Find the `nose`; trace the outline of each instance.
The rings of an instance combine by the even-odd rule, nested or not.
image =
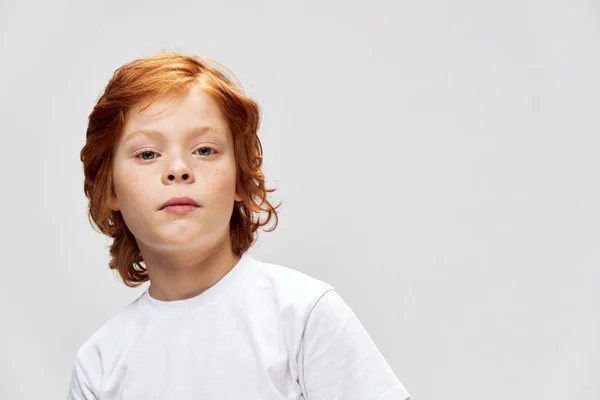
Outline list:
[[[174,182],[193,183],[195,178],[193,172],[187,165],[182,162],[173,162],[168,168],[163,176],[163,180],[165,184],[169,184]]]
[[[185,181],[186,180],[189,178],[189,174],[187,173],[183,173],[181,176],[181,180]],[[171,181],[175,180],[176,176],[172,174],[169,174],[168,179]]]

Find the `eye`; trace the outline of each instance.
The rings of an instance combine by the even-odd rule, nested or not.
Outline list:
[[[206,152],[200,152],[204,154],[201,155],[209,156],[207,155],[211,155],[216,152],[213,148],[204,146],[206,147],[201,147],[196,150],[196,151],[203,150],[210,150],[210,154],[206,154]]]
[[[157,157],[147,158],[143,157],[146,155],[146,156],[157,155],[157,153],[151,150],[147,149],[142,149],[134,154],[134,155],[136,158],[140,158],[140,156],[142,156],[141,159],[144,160],[151,160],[155,158]]]
[[[157,158],[159,154],[154,151],[149,149],[141,149],[134,154],[134,157],[141,159],[145,161],[149,161]],[[201,151],[200,155],[209,156],[216,152],[214,148],[204,146],[197,149],[196,152]]]

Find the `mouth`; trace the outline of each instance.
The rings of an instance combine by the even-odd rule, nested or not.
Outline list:
[[[185,196],[186,197],[174,197],[163,203],[159,210],[185,210],[197,208],[200,206],[197,202],[189,197]]]
[[[197,203],[196,200],[186,196],[182,197],[172,197],[168,200],[163,203],[161,207],[160,205],[160,210],[162,210],[168,207],[175,206],[189,206],[200,207],[200,204]]]
[[[160,210],[163,211],[167,213],[180,214],[184,214],[192,211],[200,207],[190,204],[175,204],[173,205],[169,205],[165,207],[164,207]]]

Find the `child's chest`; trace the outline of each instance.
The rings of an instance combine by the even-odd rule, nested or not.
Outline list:
[[[100,400],[173,399],[181,400],[196,399],[303,399],[298,381],[294,352],[287,340],[283,330],[276,320],[250,320],[249,316],[238,315],[234,318],[168,320],[150,324],[134,332],[127,332],[120,342],[122,347],[103,375]]]

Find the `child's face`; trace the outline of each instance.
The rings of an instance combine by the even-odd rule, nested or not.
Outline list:
[[[235,200],[241,201],[241,197],[236,193],[236,167],[232,135],[218,105],[198,87],[194,86],[171,105],[173,97],[161,98],[140,114],[139,110],[144,104],[137,105],[126,117],[123,133],[114,150],[113,175],[116,196],[110,200],[110,208],[115,211],[119,210],[141,249],[168,250],[198,249],[216,245],[229,236],[229,223]],[[181,215],[161,210],[162,204],[173,197],[189,196],[201,206]],[[151,135],[135,134],[141,130],[157,132]],[[205,126],[215,127],[218,131],[200,129]]]

